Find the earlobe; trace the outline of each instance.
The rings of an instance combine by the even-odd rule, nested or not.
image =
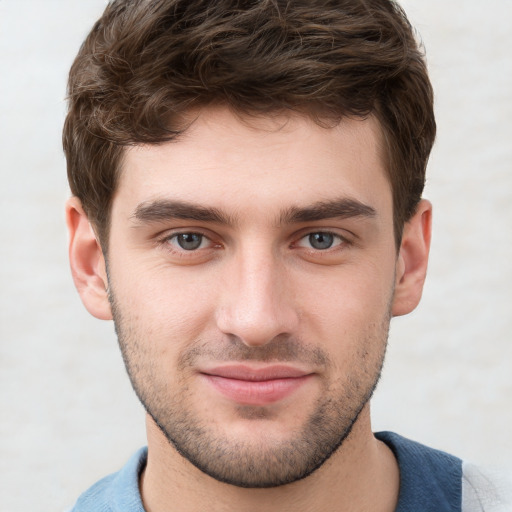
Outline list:
[[[100,319],[108,320],[112,319],[107,289],[108,283],[104,257],[100,245],[78,198],[72,197],[66,202],[66,220],[69,237],[69,259],[73,279],[82,301],[88,311],[94,316]]]
[[[414,310],[420,301],[426,275],[431,238],[432,216],[432,204],[426,200],[422,200],[419,204],[415,215],[405,224],[396,269],[396,280],[392,311],[393,316],[399,316],[407,314]]]

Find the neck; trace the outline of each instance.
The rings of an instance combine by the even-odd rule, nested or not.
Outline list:
[[[261,510],[268,512],[311,512],[321,510],[328,512],[354,512],[358,511],[391,512],[395,510],[398,495],[399,481],[398,467],[395,459],[388,447],[374,437],[370,427],[369,406],[361,413],[350,434],[343,444],[321,467],[308,477],[288,485],[265,489],[252,489],[242,488],[220,482],[203,473],[181,456],[167,440],[151,419],[147,418],[148,446],[148,463],[139,483],[146,512],[164,512],[169,510],[168,504],[172,504],[173,512],[195,512],[205,510],[213,512],[255,512]]]

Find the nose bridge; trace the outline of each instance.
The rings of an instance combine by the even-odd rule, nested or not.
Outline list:
[[[271,245],[260,241],[245,244],[233,257],[226,276],[227,281],[219,307],[218,326],[224,333],[236,336],[247,345],[256,346],[263,345],[269,342],[277,336],[291,333],[297,321],[297,315],[288,292],[285,269],[279,255],[273,251]]]

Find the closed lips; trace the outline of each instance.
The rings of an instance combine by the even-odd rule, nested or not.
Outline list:
[[[312,374],[296,368],[285,366],[273,366],[256,369],[238,365],[236,366],[226,366],[202,372],[208,382],[225,397],[242,405],[267,405],[288,397],[310,378]]]

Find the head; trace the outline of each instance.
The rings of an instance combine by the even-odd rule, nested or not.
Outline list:
[[[70,108],[63,135],[73,197],[68,206],[71,264],[85,306],[98,318],[113,318],[130,379],[149,416],[156,436],[163,435],[184,458],[212,478],[244,487],[266,487],[286,484],[308,476],[337,452],[346,438],[368,429],[368,404],[381,372],[391,315],[407,314],[418,303],[425,274],[430,232],[430,206],[421,200],[426,162],[434,136],[432,94],[422,58],[403,12],[390,0],[220,1],[137,0],[111,2],[83,45],[70,73]]]
[[[84,42],[72,67],[69,79],[69,110],[65,125],[63,139],[68,165],[68,177],[72,192],[80,200],[106,252],[108,245],[110,210],[126,148],[138,144],[156,144],[177,139],[192,122],[185,114],[196,108],[208,105],[224,105],[241,115],[257,116],[299,112],[321,124],[334,125],[344,117],[365,118],[371,115],[377,119],[381,131],[385,164],[392,188],[395,236],[398,247],[404,223],[413,215],[423,190],[427,160],[435,137],[433,95],[424,60],[407,19],[398,5],[390,0],[299,0],[295,1],[265,0],[260,1],[222,0],[216,2],[179,0],[119,0],[111,2]]]

